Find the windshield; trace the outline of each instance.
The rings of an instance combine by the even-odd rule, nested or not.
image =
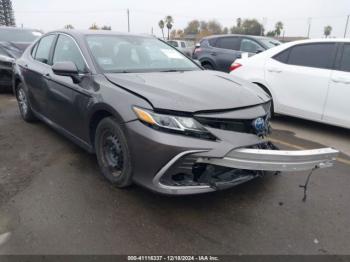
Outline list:
[[[33,30],[21,29],[10,29],[0,28],[0,41],[5,42],[31,42],[35,41],[38,37],[42,36],[42,33],[38,31]]]
[[[265,38],[259,40],[269,49],[280,45],[283,44],[277,40],[273,39]]]
[[[104,72],[126,73],[133,72],[150,72],[173,71],[185,71],[200,70],[200,68],[193,62],[181,53],[168,45],[157,39],[153,38],[138,36],[117,36],[113,35],[109,36],[103,35],[91,35],[87,37],[87,42],[95,61]]]

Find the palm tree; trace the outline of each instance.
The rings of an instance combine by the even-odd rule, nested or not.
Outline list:
[[[331,34],[332,30],[332,27],[328,25],[328,27],[327,25],[324,29],[324,34],[327,39]]]
[[[163,20],[160,20],[158,24],[162,32],[163,38],[164,40],[164,30],[165,24]]]
[[[166,15],[165,22],[165,23],[167,27],[168,31],[168,41],[170,38],[170,30],[172,29],[174,20],[173,20],[172,16],[168,15],[167,17]]]
[[[283,23],[280,21],[276,23],[275,28],[275,34],[276,36],[280,36],[282,31],[284,27]]]
[[[99,30],[100,29],[98,25],[96,23],[92,24],[89,28],[89,30]]]
[[[67,30],[74,29],[73,25],[69,24],[68,24],[64,26],[64,29],[69,29]]]

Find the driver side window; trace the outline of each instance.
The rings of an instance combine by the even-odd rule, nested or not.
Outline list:
[[[83,73],[87,71],[86,65],[81,53],[77,45],[74,40],[69,37],[65,35],[60,35],[57,41],[57,42],[53,58],[53,64],[57,63],[58,62],[73,62],[76,66],[79,72]]]

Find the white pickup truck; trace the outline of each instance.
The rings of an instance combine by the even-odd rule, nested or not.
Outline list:
[[[189,57],[192,57],[193,52],[195,48],[194,43],[189,41],[179,40],[168,40],[167,43],[168,43],[177,49],[184,54]]]

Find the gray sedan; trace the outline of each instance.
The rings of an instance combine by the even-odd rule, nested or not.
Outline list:
[[[45,35],[29,47],[21,58],[16,61],[14,88],[22,117],[27,122],[41,120],[97,157],[101,172],[111,183],[121,188],[129,186],[134,182],[157,192],[167,194],[194,194],[226,189],[275,171],[302,171],[331,166],[339,151],[330,148],[302,151],[279,151],[266,137],[269,131],[270,97],[254,85],[223,73],[203,70],[193,61],[172,47],[155,38],[140,35],[118,34],[113,32],[79,31],[54,31]]]

